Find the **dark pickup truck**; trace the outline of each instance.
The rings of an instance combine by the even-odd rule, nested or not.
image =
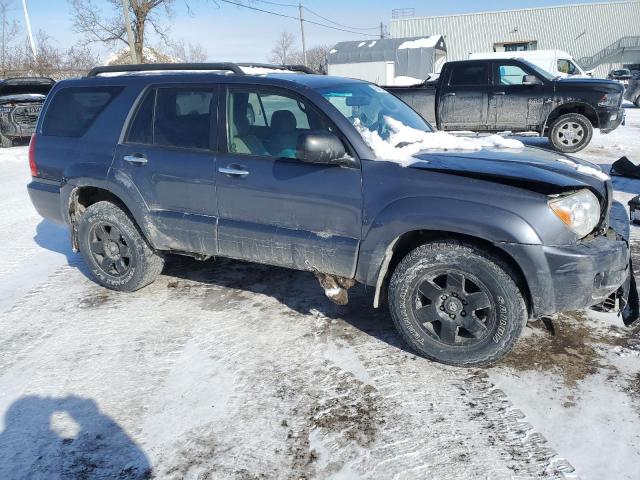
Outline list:
[[[635,104],[636,107],[640,108],[640,71],[631,78],[627,87],[624,94],[624,99],[625,99]]]
[[[576,152],[586,147],[591,140],[594,128],[599,128],[602,133],[609,133],[623,122],[624,112],[621,107],[623,87],[616,82],[608,80],[557,78],[533,64],[521,59],[492,59],[449,62],[444,65],[437,81],[406,87],[385,87],[391,92],[407,103],[438,129],[448,131],[498,132],[505,131],[532,131],[548,137],[557,150],[567,153]]]
[[[180,254],[199,258],[226,257],[314,272],[331,300],[347,303],[347,289],[358,283],[370,286],[374,307],[386,303],[401,336],[421,354],[445,363],[470,366],[492,363],[511,349],[529,318],[601,304],[605,308],[621,307],[626,325],[639,317],[627,240],[628,218],[610,215],[614,197],[610,179],[595,165],[554,152],[526,147],[513,140],[510,147],[433,132],[426,121],[399,99],[373,84],[346,78],[300,74],[247,75],[236,64],[174,65],[111,66],[95,69],[88,78],[60,81],[47,98],[28,152],[32,178],[27,190],[40,215],[69,226],[73,248],[81,252],[96,281],[108,288],[129,292],[151,284],[162,271],[166,254]],[[188,70],[215,70],[231,74],[194,72]],[[123,69],[128,75],[102,76]],[[460,146],[445,149],[444,141]],[[136,71],[155,70],[144,76]]]

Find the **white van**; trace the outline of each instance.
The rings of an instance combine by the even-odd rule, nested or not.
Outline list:
[[[469,55],[469,60],[480,59],[492,59],[521,58],[530,62],[545,70],[553,75],[560,77],[567,77],[590,78],[592,72],[585,72],[568,53],[558,50],[529,50],[527,51],[512,51],[496,52],[474,53]]]

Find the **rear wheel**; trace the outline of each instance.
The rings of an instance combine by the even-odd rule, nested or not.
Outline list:
[[[526,323],[527,311],[523,297],[508,268],[500,259],[472,245],[451,241],[444,241],[425,244],[416,248],[403,259],[393,273],[388,290],[390,311],[397,329],[406,342],[415,350],[426,357],[443,363],[460,366],[479,366],[494,362],[511,350]]]
[[[108,288],[121,291],[134,291],[152,283],[161,272],[164,265],[164,258],[153,251],[128,215],[121,208],[110,202],[102,201],[89,206],[83,214],[78,223],[78,234],[81,253],[96,279],[100,284]]]
[[[570,113],[562,115],[556,119],[551,127],[549,137],[552,143],[556,149],[564,153],[572,153],[580,151],[588,145],[593,135],[593,127],[588,118],[580,114],[574,113]]]

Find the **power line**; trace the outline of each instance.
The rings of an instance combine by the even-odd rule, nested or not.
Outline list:
[[[299,6],[296,4],[284,3],[276,2],[265,0],[255,0],[261,3],[264,3],[279,6],[289,7],[293,7],[297,8]]]
[[[293,16],[271,11],[262,9],[248,5],[243,4],[229,0],[218,0],[222,2],[230,4],[256,11],[294,20],[300,21],[300,18]],[[379,37],[376,35],[340,28],[309,20],[303,19],[304,22],[326,28],[344,32],[372,37]]]
[[[338,26],[354,30],[378,30],[380,26],[370,27],[356,27],[344,25],[337,22],[331,20],[323,16],[303,5],[302,9],[303,8],[314,15],[328,22]]]

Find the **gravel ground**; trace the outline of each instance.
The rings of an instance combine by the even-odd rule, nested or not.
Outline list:
[[[327,301],[312,274],[227,260],[203,262],[172,256],[157,283],[130,295],[104,290],[91,281],[79,255],[69,251],[67,231],[38,218],[23,189],[29,177],[24,147],[0,152],[0,246],[0,479],[111,478],[225,479],[284,478],[431,478],[527,479],[532,478],[636,479],[640,452],[640,341],[623,329],[615,315],[581,311],[530,324],[514,352],[494,368],[467,370],[443,366],[412,355],[397,336],[386,313],[371,308],[373,291],[355,288],[349,305],[340,308]],[[629,123],[608,136],[595,135],[593,145],[579,155],[606,165],[623,153],[640,162],[640,109],[628,108]],[[617,199],[626,200],[640,188],[640,181],[616,179]]]

